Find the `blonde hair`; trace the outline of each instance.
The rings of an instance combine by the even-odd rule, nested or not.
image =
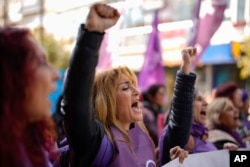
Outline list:
[[[208,128],[210,129],[214,129],[216,126],[221,124],[219,119],[222,112],[224,111],[227,104],[230,103],[230,99],[229,99],[225,97],[221,97],[219,98],[215,98],[208,106]]]
[[[117,93],[118,83],[123,75],[124,75],[130,79],[133,86],[137,87],[137,77],[134,72],[127,67],[125,66],[118,66],[120,67],[106,69],[102,71],[97,72],[94,83],[92,100],[94,107],[96,118],[101,122],[104,127],[106,133],[113,143],[113,138],[111,134],[111,129],[109,127],[114,126],[119,129],[124,136],[126,142],[130,143],[130,139],[128,134],[126,130],[120,126],[119,121],[116,116],[117,114],[116,101],[116,97]],[[147,131],[143,123],[143,121],[139,122],[137,122],[137,123],[145,133],[149,136]]]

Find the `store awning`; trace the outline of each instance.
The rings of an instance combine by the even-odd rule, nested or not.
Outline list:
[[[234,64],[235,62],[235,60],[232,55],[231,50],[231,44],[229,43],[227,44],[213,45],[209,45],[208,47],[203,54],[201,58],[201,60],[202,64],[206,65],[223,64]]]

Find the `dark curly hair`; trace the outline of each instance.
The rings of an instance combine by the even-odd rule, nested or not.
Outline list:
[[[238,85],[234,82],[226,82],[228,83],[224,83],[220,85],[216,88],[214,96],[215,98],[222,97],[226,97],[232,100],[233,99],[233,95],[236,90],[238,89]]]

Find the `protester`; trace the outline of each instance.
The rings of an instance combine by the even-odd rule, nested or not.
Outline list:
[[[245,90],[240,89],[236,82],[227,82],[220,85],[216,88],[215,94],[215,98],[222,97],[226,97],[230,99],[235,107],[239,110],[240,125],[238,126],[237,131],[240,135],[241,139],[245,141],[249,141],[250,139],[250,123],[247,119],[245,115],[246,115],[247,111],[246,107],[249,106],[247,98],[248,94]]]
[[[161,126],[160,128],[158,122],[160,117],[159,116],[160,114],[164,114],[164,107],[166,103],[166,90],[165,85],[161,84],[152,84],[148,89],[143,92],[142,92],[143,112],[143,120],[146,127],[149,133],[149,134],[153,141],[156,147],[158,146],[158,143],[160,131],[162,128]]]
[[[0,28],[0,92],[1,96],[0,105],[0,131],[1,135],[0,146],[0,167],[47,167],[52,165],[50,161],[56,158],[55,149],[56,134],[54,124],[51,118],[51,103],[49,100],[49,94],[56,89],[56,80],[58,80],[60,76],[58,72],[47,62],[45,52],[32,35],[28,29],[11,27]]]
[[[185,148],[190,153],[196,153],[212,151],[218,150],[217,149],[214,144],[209,141],[208,138],[207,118],[207,108],[208,104],[206,100],[201,91],[197,88],[196,87],[195,92],[193,106],[193,121],[192,125],[191,132],[188,142]],[[238,146],[232,143],[228,143],[230,142],[224,144],[223,148],[231,150],[237,150]]]
[[[95,75],[95,71],[98,60],[98,52],[104,35],[104,31],[112,26],[116,23],[120,16],[116,9],[104,4],[94,4],[90,9],[85,25],[81,25],[75,48],[72,56],[65,83],[63,95],[62,108],[65,113],[65,128],[69,150],[67,145],[61,149],[62,153],[60,158],[55,165],[62,166],[102,166],[100,167],[111,166],[119,167],[128,166],[156,166],[156,155],[154,145],[143,123],[143,116],[139,99],[139,92],[137,86],[137,78],[134,72],[126,67],[120,67],[108,69],[101,71]],[[186,152],[179,147],[175,147],[170,150],[171,147],[167,148],[170,155],[174,158],[179,157],[182,161],[186,156]],[[178,76],[180,82],[185,80],[186,75],[180,73]]]
[[[225,143],[229,142],[232,143],[236,144],[239,148],[245,148],[245,144],[240,137],[236,130],[239,126],[240,125],[239,114],[239,110],[235,107],[230,99],[224,97],[220,97],[213,100],[208,106],[208,126],[209,130],[208,139],[211,142],[215,144],[215,145],[218,149],[222,149]]]

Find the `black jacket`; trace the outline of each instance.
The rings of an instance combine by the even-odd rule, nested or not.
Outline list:
[[[182,149],[185,146],[188,140],[190,133],[192,122],[193,112],[194,83],[195,85],[196,75],[192,73],[188,75],[187,75],[180,71],[177,71],[176,79],[175,84],[174,91],[170,113],[168,123],[165,128],[161,136],[159,144],[161,163],[161,165],[163,165],[170,161],[170,155],[169,150],[174,147],[179,145]]]
[[[95,32],[90,32],[84,29],[84,25],[81,25],[79,30],[77,39],[76,44],[73,51],[64,87],[62,107],[65,113],[64,119],[65,123],[65,129],[68,143],[69,147],[69,154],[70,166],[75,167],[79,167],[90,166],[94,160],[97,153],[102,140],[104,134],[104,130],[100,124],[95,120],[92,106],[90,102],[92,91],[92,86],[94,81],[95,71],[96,66],[98,62],[99,49],[103,38],[103,34]]]

